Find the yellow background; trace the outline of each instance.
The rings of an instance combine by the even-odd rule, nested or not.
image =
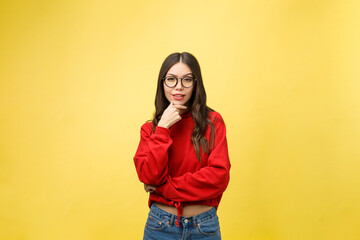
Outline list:
[[[163,60],[171,53],[186,51],[195,55],[200,63],[210,106],[222,114],[226,122],[229,149],[232,166],[230,183],[224,195],[218,211],[223,239],[260,240],[320,240],[360,240],[360,71],[360,1],[317,0],[181,1],[108,1],[94,0],[10,1],[0,0],[0,240],[86,240],[141,239],[148,211],[147,195],[137,177],[132,159],[138,145],[141,124],[152,117],[157,77]]]

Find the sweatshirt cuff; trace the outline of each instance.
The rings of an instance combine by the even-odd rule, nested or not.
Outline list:
[[[157,126],[155,130],[156,135],[157,134],[161,134],[170,136],[170,131],[171,133],[170,129],[158,126]]]
[[[165,185],[167,184],[163,184],[163,185],[158,186],[157,185],[155,190],[156,194],[162,195],[163,196],[164,191],[165,193]]]

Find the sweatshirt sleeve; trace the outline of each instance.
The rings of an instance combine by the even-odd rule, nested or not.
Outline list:
[[[225,125],[223,120],[219,114],[214,120],[215,130],[215,137],[214,148],[210,153],[208,159],[208,165],[193,173],[189,172],[181,176],[175,177],[167,176],[165,184],[156,187],[156,193],[161,195],[170,200],[181,202],[187,202],[200,201],[215,198],[224,192],[229,182],[229,173],[231,165],[229,160]]]
[[[164,184],[168,171],[168,150],[172,143],[172,140],[170,136],[170,131],[169,129],[157,126],[154,133],[151,134],[152,130],[152,125],[146,123],[141,127],[140,136],[140,142],[137,149],[136,153],[133,159],[135,164],[136,170],[140,181],[147,184],[154,185]]]

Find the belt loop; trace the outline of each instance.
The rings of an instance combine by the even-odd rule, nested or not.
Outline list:
[[[174,216],[172,213],[171,217],[169,226],[170,225],[172,227],[174,223],[175,214]]]
[[[194,216],[192,217],[193,227],[196,228],[196,217]]]

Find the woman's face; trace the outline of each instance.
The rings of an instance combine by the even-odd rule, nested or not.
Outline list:
[[[191,69],[185,63],[179,62],[175,64],[168,70],[168,71],[165,77],[171,76],[179,78],[178,79],[178,81],[175,87],[171,88],[166,85],[165,82],[163,83],[164,87],[164,92],[166,97],[169,102],[173,101],[175,103],[173,104],[185,105],[189,100],[191,98],[195,82],[191,87],[187,88],[186,88],[182,86],[180,78],[182,79],[183,78],[187,76],[193,76],[192,73]]]

